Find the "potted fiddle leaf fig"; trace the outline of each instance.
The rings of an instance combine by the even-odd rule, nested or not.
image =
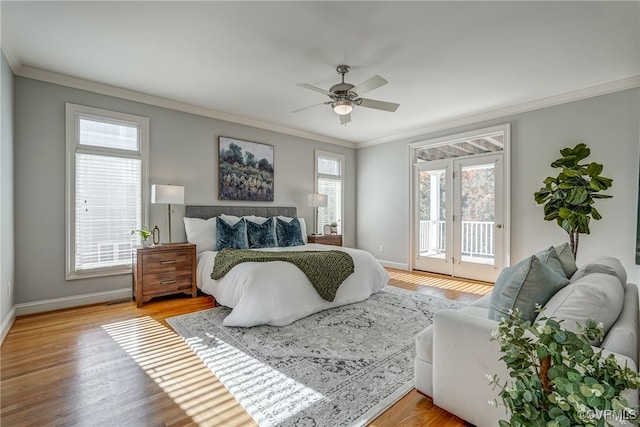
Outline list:
[[[550,164],[554,168],[561,168],[561,172],[556,177],[548,176],[543,182],[545,186],[533,194],[537,204],[544,204],[544,219],[548,221],[554,221],[569,234],[571,250],[575,259],[578,250],[580,234],[590,234],[590,219],[600,220],[601,216],[594,204],[596,199],[610,198],[614,196],[599,193],[612,186],[613,180],[602,176],[603,165],[595,162],[586,163],[582,161],[590,155],[590,150],[583,142],[573,147],[560,150],[562,157]]]
[[[639,424],[637,402],[628,402],[622,393],[625,389],[637,389],[640,385],[640,377],[636,371],[627,366],[621,366],[612,353],[605,356],[601,350],[590,345],[590,341],[602,337],[602,327],[592,320],[586,320],[584,328],[577,333],[564,329],[559,321],[544,317],[534,323],[522,320],[519,310],[516,310],[511,317],[500,322],[492,338],[500,344],[503,355],[500,360],[504,361],[508,367],[510,378],[506,380],[488,374],[491,385],[500,389],[499,396],[510,414],[510,420],[499,420],[499,427],[561,427],[578,426],[601,427],[617,421]],[[496,405],[498,401],[490,401],[490,405]]]

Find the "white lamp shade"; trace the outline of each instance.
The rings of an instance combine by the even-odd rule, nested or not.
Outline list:
[[[327,207],[328,205],[328,195],[326,194],[319,194],[315,193],[317,194],[309,194],[308,197],[308,205],[314,207]]]
[[[151,203],[168,204],[184,204],[184,186],[168,185],[159,185],[153,184],[151,190]]]

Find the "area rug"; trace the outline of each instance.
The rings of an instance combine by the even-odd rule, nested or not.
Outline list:
[[[393,287],[387,285],[383,290],[371,296],[368,300],[320,312],[283,327],[261,326],[249,328],[235,328],[222,326],[222,321],[231,311],[224,306],[166,319],[169,323],[223,383],[261,427],[291,426],[300,427],[328,427],[365,425],[411,390],[414,384],[415,334],[431,323],[435,312],[444,309],[459,309],[463,304]]]

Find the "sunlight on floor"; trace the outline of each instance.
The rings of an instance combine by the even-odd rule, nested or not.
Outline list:
[[[485,295],[491,292],[493,288],[493,284],[489,283],[480,283],[461,280],[451,279],[435,275],[417,274],[405,271],[392,269],[387,269],[389,276],[393,279],[408,283],[425,286],[433,287],[446,290],[452,290],[479,295]]]
[[[185,342],[171,330],[149,316],[101,326],[173,400],[193,421],[202,426],[215,425],[228,427],[256,425],[249,414],[261,423],[278,423],[324,398],[321,394],[253,358],[219,339],[205,343],[201,338],[190,338]],[[275,419],[266,420],[256,403],[264,404],[274,408]],[[230,389],[245,406],[246,412],[229,391]],[[230,386],[225,388],[221,381]],[[202,359],[193,352],[198,352]]]
[[[222,425],[230,427],[255,426],[255,422],[251,418],[242,408],[224,386],[212,373],[182,339],[166,327],[148,316],[105,325],[102,327],[175,402],[196,423],[201,426],[218,426]]]

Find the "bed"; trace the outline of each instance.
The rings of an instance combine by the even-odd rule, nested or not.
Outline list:
[[[197,286],[201,291],[214,297],[217,303],[232,308],[231,313],[222,321],[225,326],[249,327],[259,325],[283,326],[314,313],[327,309],[364,300],[387,284],[389,277],[386,271],[370,253],[359,249],[331,246],[307,242],[306,225],[303,218],[298,218],[296,207],[193,206],[187,206],[184,221],[188,242],[197,244]],[[293,228],[295,234],[299,224],[299,241],[294,245],[289,245],[288,237],[278,240],[278,244],[283,241],[286,246],[251,247],[250,251],[271,252],[330,251],[339,250],[349,255],[353,261],[353,272],[339,286],[332,301],[322,298],[313,286],[308,277],[294,264],[284,261],[258,262],[243,262],[233,267],[222,277],[217,280],[211,278],[215,260],[221,250],[220,241],[228,227],[240,227],[239,221],[271,227],[267,221]]]

